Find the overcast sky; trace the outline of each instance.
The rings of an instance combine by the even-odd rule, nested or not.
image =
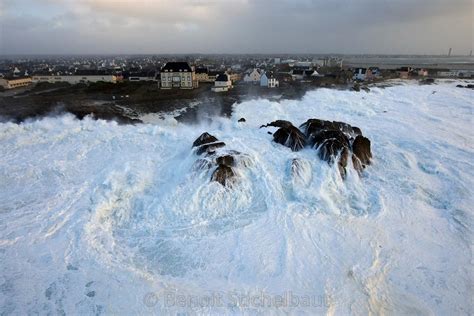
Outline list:
[[[0,0],[0,54],[48,54],[189,53],[369,53],[392,54],[443,54],[453,47],[453,54],[468,54],[474,43],[474,0]]]

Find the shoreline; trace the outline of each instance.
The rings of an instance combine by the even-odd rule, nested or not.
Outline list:
[[[302,82],[286,82],[279,88],[271,89],[249,84],[238,83],[235,88],[225,93],[215,93],[210,91],[210,84],[202,84],[199,88],[191,90],[160,90],[155,83],[144,83],[120,86],[106,86],[101,92],[82,87],[82,91],[76,86],[67,86],[47,87],[43,90],[32,88],[27,90],[19,91],[14,95],[0,94],[0,122],[8,121],[18,123],[28,120],[68,113],[73,114],[78,120],[90,115],[96,119],[115,121],[121,124],[133,124],[144,123],[166,118],[171,116],[179,122],[186,123],[194,123],[203,117],[220,116],[229,118],[232,114],[234,105],[247,101],[262,98],[273,100],[300,100],[307,92],[322,88],[358,91],[358,93],[368,93],[372,87],[386,88],[408,82],[407,80],[393,79],[387,79],[374,82],[361,84],[359,89],[354,89],[354,83],[346,83],[318,85]],[[435,83],[444,82],[471,82],[467,80],[436,79]],[[420,84],[424,83],[417,80],[409,80]],[[116,89],[123,87],[123,91]]]

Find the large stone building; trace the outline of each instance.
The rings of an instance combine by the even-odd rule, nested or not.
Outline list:
[[[32,83],[32,81],[31,77],[15,77],[11,78],[0,78],[0,86],[4,88],[5,89],[10,89],[27,86]]]
[[[174,88],[185,89],[192,89],[198,87],[198,82],[194,69],[186,62],[168,62],[161,70],[161,89],[170,89]]]

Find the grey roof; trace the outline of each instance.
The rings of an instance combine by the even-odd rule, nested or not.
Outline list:
[[[161,69],[162,73],[163,71],[174,72],[191,72],[192,70],[188,63],[186,62],[169,62]]]
[[[229,80],[228,77],[228,75],[224,73],[219,74],[216,78],[216,81],[221,81],[225,82]]]

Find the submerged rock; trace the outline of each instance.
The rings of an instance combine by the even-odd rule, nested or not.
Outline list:
[[[240,122],[246,122],[246,119],[245,118],[241,118],[237,121]]]
[[[308,160],[299,158],[294,158],[291,162],[290,172],[291,174],[291,178],[298,183],[308,186],[311,182],[312,178],[312,169],[311,164]]]
[[[221,148],[225,146],[226,144],[223,142],[217,141],[219,142],[215,142],[206,144],[199,146],[196,152],[197,155],[202,155],[200,154],[206,153],[210,155],[214,154],[218,148]]]
[[[218,165],[233,166],[235,165],[235,160],[234,156],[227,154],[229,155],[226,155],[220,156],[216,158],[216,162]]]
[[[200,158],[194,162],[192,169],[194,171],[207,170],[211,168],[212,164],[212,162],[206,159]]]
[[[234,179],[235,175],[235,173],[231,167],[224,165],[220,164],[217,168],[213,173],[211,177],[211,181],[216,181],[223,185],[223,186],[227,186],[231,185]]]

